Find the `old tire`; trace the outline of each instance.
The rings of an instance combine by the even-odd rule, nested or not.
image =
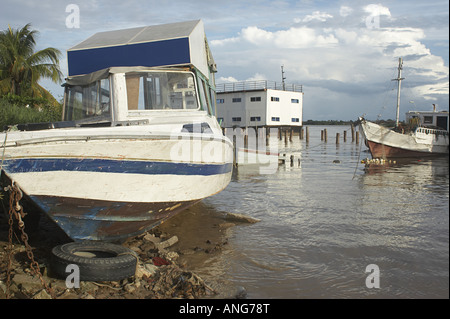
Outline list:
[[[138,256],[131,250],[122,246],[104,242],[86,241],[88,242],[73,242],[57,246],[52,249],[52,258],[51,269],[54,274],[61,278],[65,278],[71,273],[66,271],[66,267],[71,264],[76,264],[79,268],[80,281],[118,281],[135,275]]]

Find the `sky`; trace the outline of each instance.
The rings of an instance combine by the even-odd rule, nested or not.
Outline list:
[[[281,82],[281,65],[285,72],[286,83],[302,84],[304,93],[303,120],[355,120],[362,115],[371,120],[382,119],[395,119],[397,95],[397,70],[399,57],[403,57],[402,90],[399,120],[404,120],[404,113],[410,110],[431,111],[434,103],[438,110],[449,110],[449,4],[447,0],[392,0],[388,1],[340,0],[333,1],[309,0],[220,0],[139,0],[73,0],[69,1],[29,0],[0,0],[0,30],[22,27],[29,22],[39,32],[36,50],[54,46],[62,52],[60,67],[63,74],[67,76],[67,50],[98,32],[201,19],[217,66],[216,83],[253,80],[265,80]],[[63,87],[46,80],[40,83],[59,99],[63,97]]]

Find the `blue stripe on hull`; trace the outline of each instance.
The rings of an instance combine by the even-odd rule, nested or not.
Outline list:
[[[22,173],[35,172],[58,171],[81,171],[98,172],[117,173],[161,175],[173,174],[174,175],[201,175],[205,176],[228,173],[232,170],[232,163],[218,164],[204,164],[182,163],[167,162],[145,161],[121,160],[96,159],[50,158],[28,158],[26,159],[13,159],[5,161],[5,170],[9,173]]]

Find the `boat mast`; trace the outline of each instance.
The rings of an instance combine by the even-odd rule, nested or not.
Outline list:
[[[401,82],[404,78],[401,77],[402,66],[403,62],[402,58],[400,56],[399,61],[398,72],[398,76],[397,78],[392,80],[393,81],[398,81],[397,100],[396,119],[396,127],[400,126],[399,125],[399,116],[400,100],[400,96]]]

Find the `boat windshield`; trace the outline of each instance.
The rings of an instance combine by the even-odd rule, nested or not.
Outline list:
[[[199,107],[197,100],[194,77],[192,73],[188,72],[167,72],[135,72],[126,74],[126,79],[128,106],[128,111],[137,110],[169,110],[198,109]]]
[[[66,121],[73,121],[93,118],[106,119],[110,119],[111,114],[110,105],[110,90],[109,79],[105,78],[94,82],[84,86],[66,86],[64,109],[64,115],[63,119]]]

